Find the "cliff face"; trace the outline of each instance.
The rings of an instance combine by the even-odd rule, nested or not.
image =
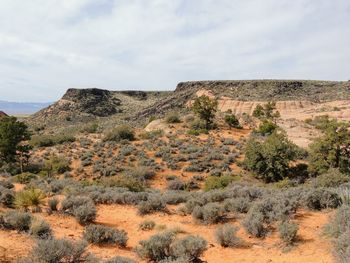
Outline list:
[[[234,99],[246,101],[253,100],[260,100],[264,101],[273,100],[308,100],[316,102],[322,101],[339,100],[350,99],[350,81],[324,81],[302,80],[229,80],[225,81],[198,81],[182,82],[178,84],[175,92],[183,92],[185,91],[193,93],[199,90],[210,90],[217,96],[226,96]]]

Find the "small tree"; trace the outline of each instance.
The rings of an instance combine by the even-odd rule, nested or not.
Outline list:
[[[23,146],[22,142],[30,139],[30,135],[27,129],[27,127],[24,123],[19,121],[14,117],[3,117],[0,121],[0,161],[3,161],[9,163],[15,162],[17,156],[19,152],[26,150]]]
[[[232,128],[242,128],[237,117],[233,114],[227,114],[229,115],[225,115],[225,122]]]
[[[309,171],[314,174],[318,174],[326,172],[330,168],[338,168],[341,172],[346,173],[350,173],[350,132],[348,129],[346,124],[332,121],[334,122],[330,122],[321,129],[324,131],[324,135],[314,140],[314,142],[310,145],[309,166]]]
[[[194,113],[198,115],[200,119],[204,120],[206,124],[206,128],[209,129],[211,128],[213,123],[213,119],[215,118],[215,114],[217,110],[218,104],[217,100],[209,98],[208,96],[203,95],[197,98],[196,98],[192,106],[192,109]]]
[[[256,107],[253,112],[253,116],[262,120],[271,120],[275,121],[275,119],[280,117],[280,113],[276,110],[276,103],[274,102],[268,102],[268,103],[263,106],[262,107],[259,103]]]
[[[298,153],[298,149],[296,145],[289,140],[284,132],[275,132],[269,135],[265,141],[261,142],[253,138],[248,142],[245,151],[245,156],[244,163],[248,170],[250,170],[256,173],[257,177],[262,179],[266,182],[275,182],[281,180],[287,176],[289,171],[289,163],[297,158]]]

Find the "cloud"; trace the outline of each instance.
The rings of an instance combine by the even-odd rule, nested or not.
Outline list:
[[[272,78],[321,79],[344,80],[349,79],[348,65],[350,60],[350,2],[346,0],[293,0],[249,0],[245,1],[231,0],[168,0],[34,0],[30,1],[10,0],[1,0],[0,8],[0,99],[24,101],[44,101],[57,100],[69,87],[95,87],[111,89],[173,90],[179,81],[211,79],[243,79]]]

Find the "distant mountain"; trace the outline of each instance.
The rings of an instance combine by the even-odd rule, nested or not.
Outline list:
[[[7,114],[14,115],[25,115],[32,114],[50,105],[52,103],[46,103],[26,102],[15,102],[1,101],[0,99],[0,111],[6,112]]]

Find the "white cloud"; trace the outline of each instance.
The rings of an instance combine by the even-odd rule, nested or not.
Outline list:
[[[173,89],[178,81],[205,79],[288,78],[317,79],[333,79],[338,80],[349,79],[348,64],[350,60],[350,2],[346,0],[248,0],[244,1],[232,0],[114,0],[33,0],[29,1],[11,0],[1,0],[0,8],[0,99],[28,101],[44,101],[58,99],[68,87],[95,87],[111,89]]]

